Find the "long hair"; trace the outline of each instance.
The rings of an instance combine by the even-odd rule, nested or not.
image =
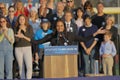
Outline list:
[[[15,4],[15,9],[17,12],[17,8],[18,4],[21,4],[22,8],[21,9],[22,14],[25,14],[24,9],[23,2],[21,1],[17,1]]]
[[[28,18],[23,14],[22,14],[18,16],[17,21],[15,27],[19,27],[20,25],[19,21],[20,17],[24,17],[25,19],[25,26],[29,27],[30,26],[28,22]]]

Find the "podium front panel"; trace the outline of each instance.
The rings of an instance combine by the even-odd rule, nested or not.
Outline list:
[[[58,55],[60,54],[56,55],[55,54],[53,55],[54,54],[50,55],[45,55],[44,58],[44,78],[61,78],[74,77],[78,77],[78,73],[77,58],[77,54],[72,53],[74,54],[63,54],[62,52],[62,55]]]

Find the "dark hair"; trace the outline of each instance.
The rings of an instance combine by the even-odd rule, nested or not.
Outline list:
[[[87,19],[93,19],[88,15],[86,15],[83,17],[83,21],[85,21]]]
[[[102,4],[104,7],[104,3],[102,2],[98,2],[97,5]]]
[[[15,11],[15,7],[14,6],[10,6],[9,5],[8,10],[11,8],[14,8]]]
[[[75,16],[76,15],[75,19],[77,19],[78,16],[77,15],[78,10],[82,11],[82,12],[84,16],[84,11],[82,7],[79,7],[77,8],[75,14],[76,12]],[[82,17],[83,17],[83,16],[82,15]]]
[[[9,22],[8,21],[6,17],[2,16],[0,16],[0,21],[2,18],[6,20],[7,24],[7,27],[10,28],[11,27]],[[1,28],[1,24],[0,26]]]
[[[85,12],[88,6],[92,8],[93,8],[93,6],[91,2],[90,1],[86,1],[84,5],[84,8]]]
[[[64,30],[65,28],[64,32],[66,32],[66,27],[65,23],[62,19],[58,19],[55,26],[57,26],[58,21],[59,22],[62,22],[64,25]]]

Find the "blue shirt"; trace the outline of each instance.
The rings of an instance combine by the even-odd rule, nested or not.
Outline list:
[[[83,37],[87,37],[91,35],[93,35],[93,32],[94,34],[97,30],[98,29],[97,26],[91,24],[90,27],[83,26],[79,28],[79,31],[78,35]],[[91,46],[93,42],[96,38],[93,37],[93,38],[86,42],[84,42],[84,43],[87,48]]]
[[[37,30],[41,29],[40,28],[40,20],[36,20],[36,22],[32,22],[31,18],[30,20],[29,18],[29,24],[32,26],[34,34],[38,31]]]
[[[41,29],[40,29],[36,32],[35,36],[35,40],[38,40],[43,38],[48,34],[52,33],[53,31],[49,29],[47,30],[49,31],[45,32]],[[40,43],[39,48],[44,48],[46,46],[50,46],[50,42],[46,42],[46,43],[41,44]]]
[[[100,48],[99,53],[100,51],[100,55],[107,54],[111,54],[113,56],[117,55],[116,54],[116,49],[114,43],[112,41],[108,41],[106,42],[102,42]]]

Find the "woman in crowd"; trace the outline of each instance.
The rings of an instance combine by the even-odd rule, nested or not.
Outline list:
[[[35,34],[38,29],[40,29],[40,19],[38,17],[37,11],[38,12],[36,8],[34,7],[33,6],[30,10],[29,19],[29,24],[32,26],[34,34]]]
[[[14,6],[9,6],[8,10],[8,14],[7,19],[13,29],[15,26],[15,25],[17,18],[13,15],[15,14],[15,10]]]
[[[17,17],[21,14],[23,14],[28,17],[29,12],[26,7],[25,9],[22,1],[17,1],[15,4],[15,12],[16,10],[15,15]]]
[[[5,76],[7,80],[8,79],[12,79],[13,78],[12,73],[13,59],[13,49],[14,37],[14,33],[12,29],[10,27],[9,23],[8,23],[6,18],[4,17],[0,17],[0,79],[4,79]],[[5,70],[5,74],[4,76],[4,72]]]
[[[28,19],[24,16],[26,15],[20,15],[17,20],[16,26],[14,30],[15,34],[15,55],[18,63],[19,69],[20,80],[21,79],[31,79],[32,77],[32,56],[31,45],[30,41],[33,36],[33,31],[32,27],[28,24]],[[26,75],[25,72],[25,66],[26,68]]]
[[[82,8],[80,6],[78,9],[77,7],[76,14],[76,19],[75,23],[77,24],[78,29],[78,31],[80,27],[83,26],[83,16],[84,12]]]
[[[115,22],[115,19],[113,15],[108,15],[106,18],[106,22],[105,26],[104,26],[106,30],[108,30],[112,33],[112,37],[111,40],[114,41],[114,44],[117,39],[118,31],[118,29],[114,26]]]
[[[95,12],[94,12],[92,3],[90,1],[86,1],[84,5],[84,15],[89,15],[91,18],[94,14],[95,16]]]

